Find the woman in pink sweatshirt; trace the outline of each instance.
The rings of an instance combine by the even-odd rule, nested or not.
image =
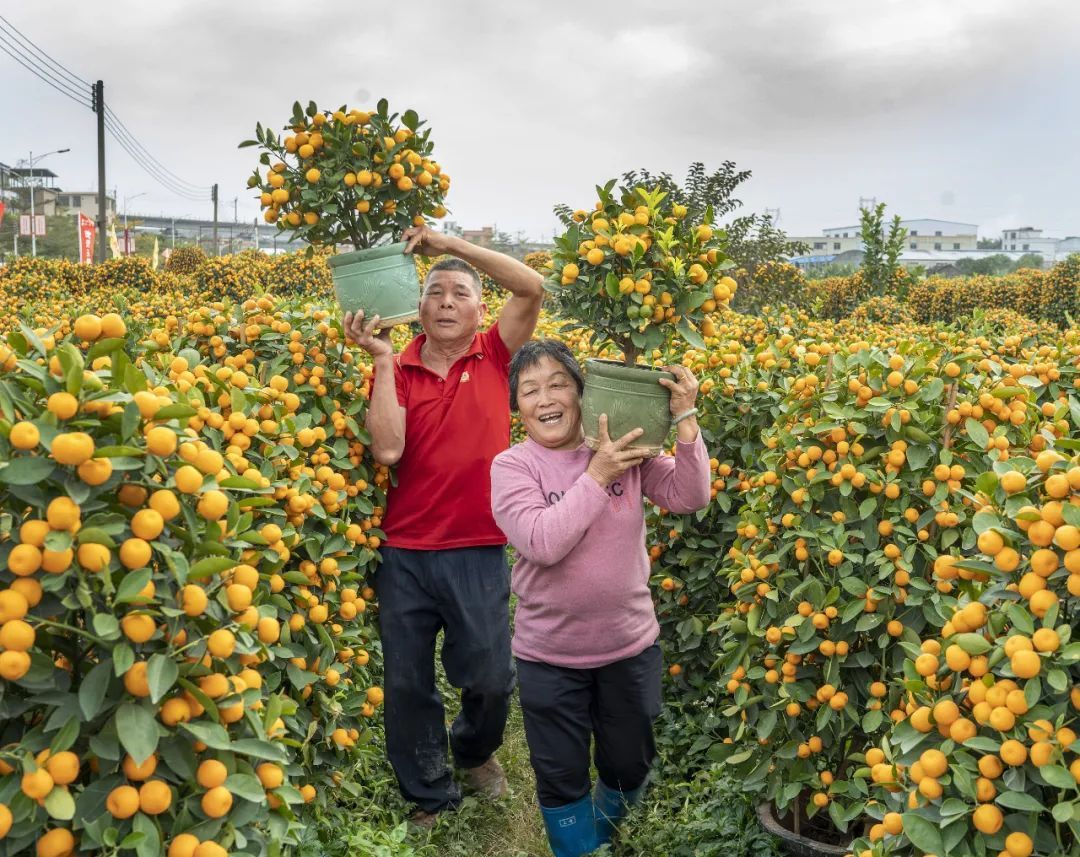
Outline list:
[[[513,644],[527,739],[548,840],[556,857],[580,857],[609,840],[614,826],[643,791],[655,750],[652,727],[661,705],[661,654],[657,642],[659,631],[649,586],[643,499],[680,515],[704,508],[710,500],[708,455],[696,422],[697,379],[683,366],[667,367],[677,379],[659,381],[671,390],[671,409],[677,428],[676,455],[643,459],[631,444],[641,434],[639,428],[614,441],[608,437],[606,416],[601,417],[601,445],[594,453],[583,442],[580,401],[584,381],[573,355],[561,342],[532,341],[517,351],[510,368],[510,405],[519,411],[528,439],[496,456],[491,471],[493,516],[518,554],[512,580],[517,599]],[[595,741],[595,762],[599,775],[595,793],[590,795],[590,743]]]

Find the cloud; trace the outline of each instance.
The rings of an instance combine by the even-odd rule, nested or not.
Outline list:
[[[941,216],[978,222],[1009,212],[1058,232],[1077,232],[1074,201],[1061,177],[1080,172],[1080,154],[1068,141],[1080,135],[1080,118],[1066,109],[1080,65],[1072,46],[1080,29],[1080,4],[1033,0],[1021,5],[1003,0],[805,0],[703,3],[671,0],[661,9],[645,0],[551,1],[543,6],[471,0],[374,6],[336,1],[299,8],[286,0],[146,4],[127,0],[39,0],[3,14],[77,74],[106,80],[108,101],[144,145],[177,174],[201,185],[219,182],[223,201],[238,196],[242,220],[258,213],[243,184],[254,163],[251,151],[234,148],[258,122],[283,124],[295,98],[331,107],[386,96],[396,108],[413,107],[431,122],[440,159],[455,179],[449,205],[458,222],[550,235],[552,203],[588,204],[594,184],[639,166],[681,174],[692,160],[714,165],[730,157],[755,176],[740,192],[750,209],[782,207],[786,226],[801,233],[852,217],[860,195],[876,195],[907,216]],[[0,111],[24,118],[27,148],[73,146],[64,163],[64,182],[91,186],[95,173],[92,117],[49,91],[0,55]],[[193,204],[171,198],[110,142],[109,183],[128,195],[149,190],[147,209],[189,213]],[[18,154],[0,150],[0,160],[13,161]]]

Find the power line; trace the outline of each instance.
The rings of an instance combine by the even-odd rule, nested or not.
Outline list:
[[[0,21],[7,25],[7,28],[26,44],[36,51],[42,56],[60,73],[69,79],[72,83],[82,85],[80,86],[88,88],[92,85],[87,81],[76,75],[57,61],[53,59],[43,50],[19,31],[11,22],[7,20],[4,16],[0,15]]]
[[[170,191],[191,200],[208,200],[209,187],[191,185],[187,187],[172,179],[169,174],[163,174],[162,169],[153,159],[136,149],[116,124],[112,118],[107,115],[105,121],[105,127],[120,145],[144,171]]]
[[[133,149],[111,120],[106,118],[105,126],[116,141],[133,160],[152,178],[172,193],[191,201],[205,201],[209,199],[209,188],[202,194],[179,186],[163,175],[137,151]]]
[[[106,117],[117,125],[132,145],[143,153],[147,159],[158,167],[161,171],[169,176],[179,184],[188,186],[192,189],[201,191],[208,190],[205,186],[194,184],[181,178],[166,167],[157,159],[148,150],[134,135],[112,110],[106,105]]]
[[[82,106],[94,109],[89,99],[76,88],[80,85],[90,88],[90,84],[55,60],[22,33],[4,17],[0,15],[0,48],[45,83]],[[143,145],[112,110],[106,104],[105,113],[105,126],[124,151],[149,175],[171,193],[191,201],[204,201],[210,197],[210,188],[186,181],[170,170]]]
[[[4,37],[5,31],[0,30],[0,50],[7,54],[17,62],[52,88],[84,107],[91,107],[87,94],[80,94],[69,84],[55,77],[46,69],[36,63],[33,58],[27,56],[20,50],[18,45],[7,41]]]

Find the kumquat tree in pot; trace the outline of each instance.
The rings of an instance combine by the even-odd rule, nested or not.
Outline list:
[[[435,160],[431,131],[413,110],[392,114],[387,101],[382,98],[373,112],[342,107],[329,113],[310,101],[305,109],[296,101],[283,136],[258,123],[255,138],[239,145],[260,147],[260,166],[248,180],[248,187],[258,190],[265,220],[289,235],[314,247],[353,246],[352,252],[329,256],[336,295],[344,311],[364,310],[370,316],[377,314],[390,326],[416,319],[419,284],[412,258],[403,255],[402,233],[411,226],[422,226],[446,214],[445,200],[451,178]]]
[[[724,253],[724,233],[714,226],[712,208],[691,209],[665,190],[637,185],[617,187],[615,179],[596,189],[598,197],[592,212],[558,205],[555,210],[567,229],[556,238],[547,285],[557,314],[568,321],[565,329],[591,331],[593,346],[614,345],[622,354],[622,362],[594,358],[586,362],[587,380],[582,410],[587,443],[597,443],[599,414],[607,413],[612,436],[619,436],[636,427],[646,429],[638,444],[652,454],[659,452],[670,427],[666,389],[655,382],[665,373],[637,366],[639,358],[667,348],[676,334],[695,347],[704,348],[703,334],[710,334],[714,324],[707,316],[728,304],[736,288],[736,282],[724,272],[735,266]]]

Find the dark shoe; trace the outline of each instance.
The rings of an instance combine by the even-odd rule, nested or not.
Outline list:
[[[541,806],[541,811],[549,843],[554,857],[579,857],[593,853],[602,843],[596,828],[592,796],[588,794],[573,804],[550,808]]]
[[[437,822],[440,813],[437,811],[433,812],[429,812],[422,809],[416,809],[409,817],[409,822],[418,827],[425,829],[432,829]]]
[[[494,799],[503,798],[507,792],[507,781],[504,770],[494,756],[480,766],[465,770],[465,786],[467,791]]]
[[[610,788],[598,778],[593,795],[593,801],[596,827],[600,841],[604,843],[610,841],[615,828],[626,815],[630,807],[639,802],[646,788],[647,781],[637,788],[626,792]]]

